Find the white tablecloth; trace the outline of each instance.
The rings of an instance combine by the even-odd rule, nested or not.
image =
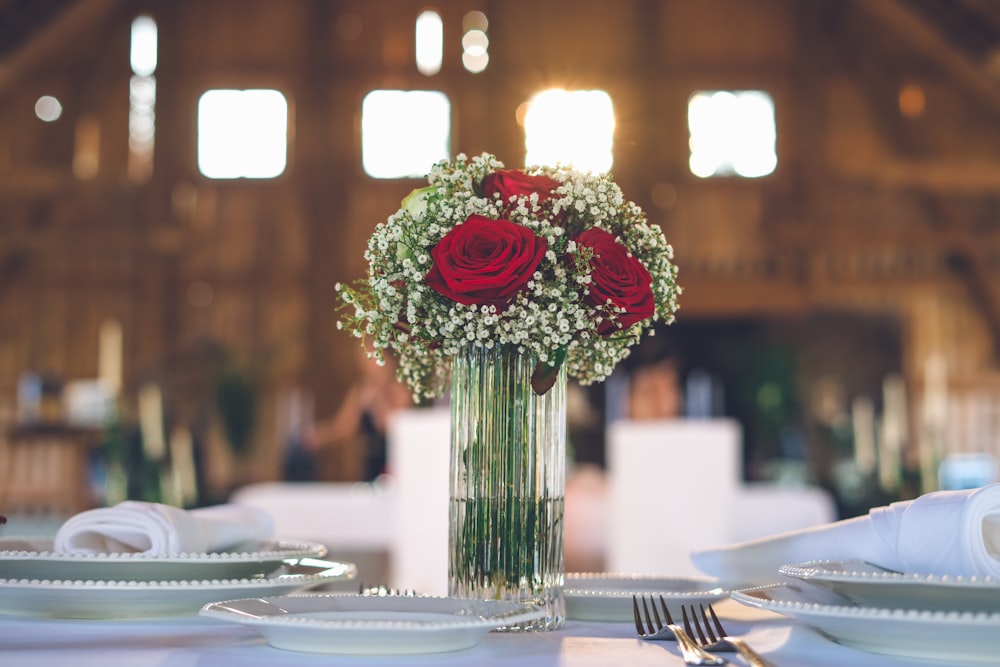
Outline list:
[[[460,665],[499,667],[607,667],[616,665],[668,667],[684,665],[673,642],[645,642],[635,638],[632,624],[570,621],[559,631],[522,634],[490,633],[474,648],[458,652],[417,656],[371,657],[318,655],[284,651],[270,647],[259,633],[243,626],[197,617],[155,620],[107,621],[34,619],[0,615],[0,665],[12,667],[68,666],[75,667],[197,667],[343,666],[350,665],[408,667]],[[812,630],[778,616],[750,610],[730,601],[719,606],[730,632],[743,636],[779,667],[946,667],[944,663],[900,659],[866,653],[830,642]],[[732,664],[744,664],[738,657]]]

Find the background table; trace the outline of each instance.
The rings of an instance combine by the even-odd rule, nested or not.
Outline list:
[[[79,427],[60,423],[19,425],[0,435],[0,504],[8,515],[18,512],[66,517],[91,508],[94,504],[89,477],[89,458],[92,451],[100,445],[102,433],[99,429]]]

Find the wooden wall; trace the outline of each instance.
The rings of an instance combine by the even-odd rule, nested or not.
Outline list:
[[[0,402],[10,415],[18,377],[26,370],[48,369],[68,379],[96,376],[98,327],[111,316],[124,325],[126,397],[151,378],[163,383],[178,414],[191,418],[208,398],[182,388],[199,384],[206,346],[213,345],[261,382],[262,416],[240,478],[273,478],[280,472],[273,409],[279,391],[300,386],[316,395],[318,416],[332,412],[354,374],[350,340],[336,329],[335,283],[362,275],[365,238],[418,181],[377,181],[361,170],[360,107],[364,95],[373,88],[442,89],[453,104],[452,152],[494,152],[512,166],[523,162],[523,139],[515,110],[534,93],[547,87],[602,88],[613,98],[617,118],[614,173],[628,196],[644,206],[674,245],[685,291],[680,318],[804,318],[832,311],[895,317],[902,324],[902,373],[919,388],[926,359],[940,353],[954,378],[991,377],[996,367],[997,297],[1000,105],[948,51],[905,21],[866,2],[767,0],[478,1],[436,2],[445,24],[445,68],[431,79],[415,71],[412,21],[430,3],[401,0],[82,0],[7,63],[0,89]],[[199,175],[196,163],[196,104],[201,92],[212,87],[274,87],[292,104],[287,172],[272,181],[211,181]],[[772,93],[777,109],[779,164],[775,174],[761,179],[697,179],[688,170],[686,107],[693,90],[756,87]],[[130,22],[140,11],[152,14],[159,26],[155,161],[151,179],[138,183],[128,179],[128,47]],[[461,16],[476,8],[490,17],[490,68],[470,75],[460,65]],[[99,127],[99,168],[84,180],[73,174],[73,159],[80,122]],[[904,85],[918,85],[926,97],[926,110],[914,118],[901,115],[897,96]],[[65,114],[55,123],[39,123],[31,108],[41,93],[63,99]]]

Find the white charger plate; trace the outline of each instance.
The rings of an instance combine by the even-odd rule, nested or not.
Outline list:
[[[839,643],[879,654],[940,661],[944,664],[981,663],[995,665],[1000,654],[1000,613],[890,609],[854,605],[829,590],[802,583],[788,583],[732,592],[732,598],[739,603],[785,615],[817,629]]]
[[[314,653],[362,655],[390,655],[436,653],[463,650],[476,645],[485,634],[501,626],[527,622],[544,617],[545,611],[537,606],[506,601],[432,597],[376,596],[331,594],[323,595],[241,599],[205,605],[200,615],[253,627],[263,635],[271,646],[282,649]]]
[[[797,565],[785,565],[778,569],[780,573],[832,591],[859,605],[876,607],[942,611],[1000,612],[1000,581],[990,577],[945,576],[894,572],[862,561],[815,561]]]
[[[632,595],[662,595],[667,602],[675,601],[684,604],[708,604],[730,596],[730,591],[724,588],[717,579],[705,577],[691,577],[652,576],[633,574],[577,573],[566,575],[564,589],[567,617],[578,620],[622,622],[633,622]]]
[[[57,618],[80,618],[103,619],[171,616],[197,613],[206,603],[243,596],[256,595],[264,596],[290,594],[335,581],[353,578],[356,574],[355,564],[306,558],[285,563],[271,573],[254,578],[227,579],[146,581],[63,579],[0,579],[0,614]]]
[[[327,550],[322,544],[282,540],[240,545],[224,552],[163,554],[124,553],[76,554],[54,552],[52,538],[9,538],[0,538],[0,579],[154,581],[181,580],[238,579],[263,575],[275,570],[288,560],[325,557]]]

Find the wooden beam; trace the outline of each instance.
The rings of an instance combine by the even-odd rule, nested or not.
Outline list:
[[[48,58],[66,48],[66,44],[72,44],[78,35],[100,23],[119,9],[123,0],[78,0],[60,13],[48,24],[27,40],[25,44],[11,55],[0,61],[0,96],[9,92],[35,68],[42,64]]]
[[[836,175],[848,181],[862,182],[890,189],[920,189],[932,191],[938,194],[976,195],[1000,193],[1000,161],[910,160],[883,160],[878,162],[832,163],[831,168]]]
[[[869,14],[906,39],[912,44],[939,63],[957,82],[976,95],[994,112],[1000,113],[1000,89],[979,63],[974,62],[966,55],[947,42],[936,29],[921,17],[906,7],[898,0],[855,0],[855,6]]]
[[[790,282],[747,279],[733,280],[721,280],[690,277],[686,279],[681,275],[684,292],[680,298],[679,317],[701,317],[722,315],[731,316],[752,316],[800,314],[808,311],[812,304],[807,290]]]

